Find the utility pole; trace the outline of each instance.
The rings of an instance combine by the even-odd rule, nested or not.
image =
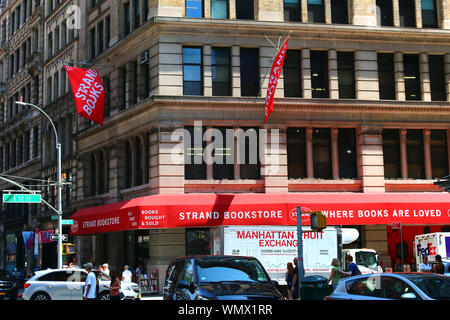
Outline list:
[[[56,141],[57,159],[57,203],[58,223],[58,244],[57,248],[58,252],[57,256],[58,264],[58,268],[61,269],[62,267],[62,206],[62,185],[61,178],[62,180],[61,161],[61,145],[59,142],[57,131],[55,126],[51,118],[42,109],[37,106],[33,104],[20,101],[16,101],[15,103],[21,105],[34,107],[42,113],[44,114],[51,124],[54,131]]]
[[[304,276],[304,264],[303,257],[302,228],[301,215],[302,215],[300,206],[299,206],[295,209],[297,209],[297,232],[298,246],[297,244],[298,250],[298,276],[297,274],[298,280],[298,299],[301,300],[301,291],[302,283]]]

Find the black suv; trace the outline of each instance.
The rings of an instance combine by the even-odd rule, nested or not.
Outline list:
[[[11,273],[6,270],[0,270],[0,299],[6,299],[15,300],[17,299],[18,291],[18,287],[16,286],[16,282],[14,278]]]
[[[252,257],[232,256],[188,256],[175,259],[169,264],[166,274],[163,295],[164,300],[282,300],[283,296],[276,288],[277,283],[271,280],[261,263],[257,259]]]

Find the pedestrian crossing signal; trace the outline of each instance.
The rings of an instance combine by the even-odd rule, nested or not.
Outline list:
[[[326,215],[319,211],[315,212],[311,212],[310,215],[311,227],[312,231],[319,232],[320,232],[327,227],[327,220]]]

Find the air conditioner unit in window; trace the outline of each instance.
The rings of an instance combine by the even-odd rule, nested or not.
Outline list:
[[[144,51],[142,54],[141,52],[140,59],[140,64],[144,64],[144,63],[148,62],[149,58],[149,51],[148,50]]]

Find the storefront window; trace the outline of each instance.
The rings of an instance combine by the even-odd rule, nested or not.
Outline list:
[[[211,255],[211,234],[210,229],[202,228],[191,228],[186,230],[186,255]]]

